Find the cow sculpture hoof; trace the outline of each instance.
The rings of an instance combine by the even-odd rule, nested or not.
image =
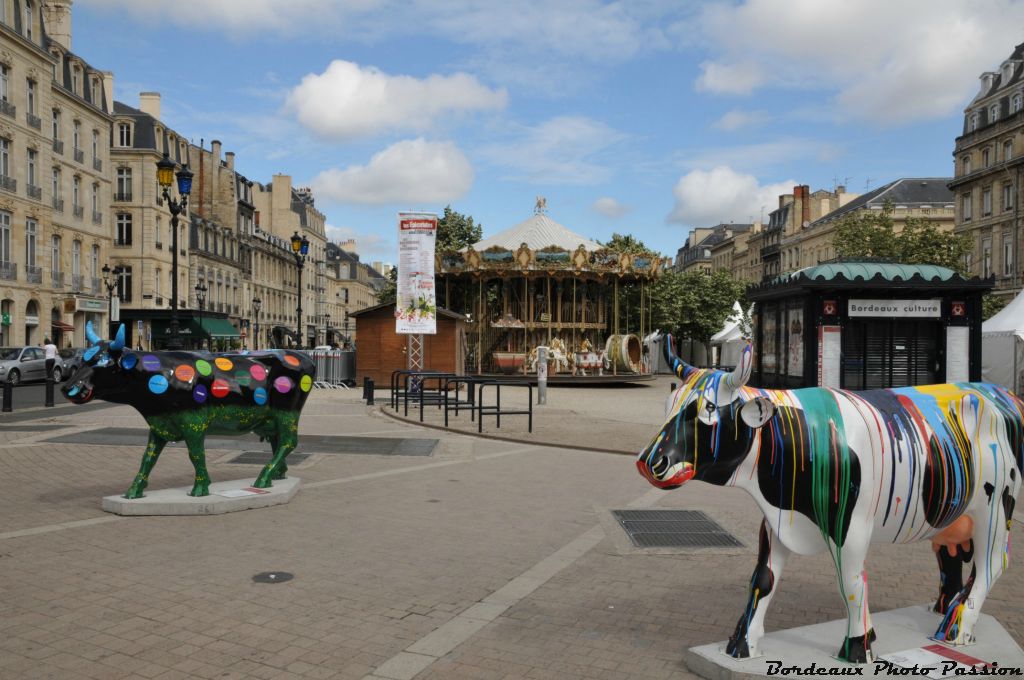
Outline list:
[[[137,481],[131,485],[124,495],[123,497],[127,499],[138,499],[144,497],[144,490],[146,487],[146,483]]]
[[[726,653],[733,658],[749,658],[751,655],[746,638],[737,631],[734,635],[730,637],[726,647]]]
[[[871,648],[871,643],[877,638],[873,628],[868,631],[867,636],[860,636],[852,638],[847,638],[840,648],[836,655],[838,659],[855,664],[862,664],[874,661],[874,655]]]
[[[209,482],[205,481],[201,482],[197,480],[188,495],[194,497],[204,497],[209,495]]]

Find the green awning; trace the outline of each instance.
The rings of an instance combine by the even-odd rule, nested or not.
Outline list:
[[[197,338],[202,337],[202,330],[196,320],[185,318],[179,318],[179,335],[184,338]],[[169,327],[170,321],[163,319],[154,319],[151,323],[153,340],[164,339],[170,336]]]
[[[207,335],[212,338],[240,338],[240,332],[225,319],[221,318],[208,318],[204,317],[202,320],[202,326],[206,331]]]

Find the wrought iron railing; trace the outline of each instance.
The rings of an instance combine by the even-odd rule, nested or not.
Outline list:
[[[54,196],[52,200],[53,209],[58,212],[64,212],[64,199]]]
[[[83,291],[85,277],[82,275],[72,275],[72,292],[79,293]]]
[[[26,112],[26,119],[29,126],[40,131],[41,127],[41,119],[39,116],[35,115],[30,112]]]
[[[162,296],[156,296],[154,302],[156,306],[162,306],[164,301]]]
[[[132,201],[132,192],[128,191],[129,192],[115,192],[114,197],[114,201],[121,202],[128,202]]]
[[[99,295],[100,287],[100,278],[91,278],[91,282],[90,289],[92,295]]]
[[[29,197],[36,200],[41,200],[42,196],[42,191],[41,187],[36,186],[29,184],[26,186],[26,190]]]
[[[76,218],[82,218],[84,215],[84,206],[80,205],[73,205],[73,213]]]
[[[0,188],[10,192],[16,192],[17,186],[17,181],[13,177],[5,176],[0,176]]]
[[[102,165],[102,160],[98,158],[94,158],[93,161],[93,166],[94,170],[98,171],[102,171],[103,163]]]
[[[97,225],[101,225],[103,220],[102,219],[103,215],[101,212],[93,211],[92,216],[93,223]]]
[[[12,118],[16,117],[16,106],[10,102],[6,100],[0,100],[0,113],[8,116]]]
[[[28,283],[35,283],[40,284],[42,280],[42,271],[41,267],[33,266],[26,266],[26,279]]]
[[[12,262],[0,262],[0,279],[7,280],[17,280],[17,264]]]
[[[65,279],[64,272],[58,272],[51,271],[51,280],[53,288],[63,288],[65,284]]]
[[[84,150],[75,148],[73,154],[75,162],[80,163],[84,163]]]
[[[58,154],[63,155],[64,151],[64,144],[63,140],[57,139],[53,139],[53,151]]]

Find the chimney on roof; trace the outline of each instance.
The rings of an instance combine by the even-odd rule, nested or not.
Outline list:
[[[990,90],[993,84],[995,78],[997,74],[993,72],[984,72],[980,77],[981,83],[982,85],[980,94],[984,95]]]
[[[234,163],[235,153],[230,151],[225,153],[226,165],[227,169],[233,171],[234,169]]]
[[[159,92],[142,92],[139,96],[139,109],[143,112],[151,116],[156,120],[160,120],[161,106],[161,96]]]
[[[102,75],[104,92],[104,96],[106,101],[106,110],[109,114],[113,112],[113,88],[114,74],[110,71],[103,71]]]
[[[809,224],[811,215],[810,195],[809,186],[807,185],[801,185],[801,221],[799,226],[803,226]]]
[[[74,0],[47,0],[43,3],[44,23],[47,36],[59,44],[67,51],[72,51],[72,15],[71,7]]]

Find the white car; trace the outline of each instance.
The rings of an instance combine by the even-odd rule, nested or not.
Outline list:
[[[28,380],[44,380],[46,376],[44,349],[34,346],[26,346],[11,348],[0,348],[0,382],[6,381],[15,385]],[[54,380],[58,382],[63,378],[63,361],[58,357],[53,370]]]

